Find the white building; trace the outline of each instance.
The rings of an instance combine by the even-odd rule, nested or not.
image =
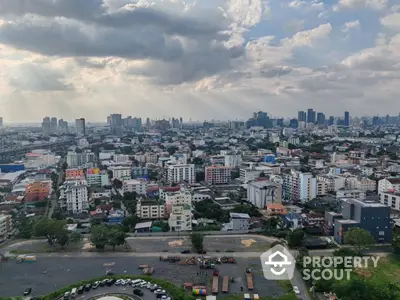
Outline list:
[[[247,187],[247,201],[251,203],[260,209],[264,209],[268,204],[273,203],[282,203],[282,185],[278,184],[267,181],[255,181],[249,183]]]
[[[269,176],[274,174],[273,168],[266,166],[256,166],[258,167],[245,168],[241,168],[240,171],[240,179],[243,183],[247,183],[256,179],[259,178],[261,173],[265,173],[264,174]]]
[[[352,198],[357,199],[363,201],[366,199],[366,192],[362,190],[354,189],[340,189],[342,190],[338,190],[336,194],[336,199],[345,198]]]
[[[0,218],[0,241],[4,241],[7,237],[8,235],[12,233],[12,221],[11,216],[7,215],[2,215],[1,213]]]
[[[88,197],[87,186],[84,181],[75,181],[66,186],[65,192],[67,211],[73,214],[77,214],[81,213],[89,208]]]
[[[113,155],[113,161],[117,163],[124,163],[129,162],[129,155],[121,154],[117,154]]]
[[[226,184],[230,182],[231,180],[231,167],[221,166],[210,166],[205,168],[205,183],[209,185]]]
[[[169,165],[167,168],[167,181],[170,185],[175,183],[179,183],[183,181],[184,181],[190,184],[194,184],[195,182],[195,173],[194,164],[185,164],[181,165]]]
[[[321,181],[317,180],[317,196],[323,196],[328,194],[328,186],[327,182],[323,181]]]
[[[383,192],[383,191],[378,193],[380,202],[382,204],[388,206],[394,210],[400,211],[400,193],[394,192]]]
[[[169,192],[165,194],[165,202],[167,213],[171,213],[173,205],[190,205],[191,207],[192,199],[192,194],[188,191],[179,191],[177,192]]]
[[[377,186],[377,184],[375,180],[373,180],[366,178],[359,178],[361,179],[356,179],[354,186],[355,189],[357,189],[365,191],[375,191]]]
[[[107,173],[108,172],[101,172],[97,174],[86,174],[86,178],[88,186],[106,186],[110,184],[109,177]]]
[[[319,175],[315,178],[317,178],[317,181],[326,182],[327,184],[327,191],[330,192],[334,192],[345,187],[346,181],[344,177],[331,175]]]
[[[172,210],[169,216],[168,223],[170,227],[170,231],[191,231],[192,229],[192,219],[191,206],[186,204],[182,205],[173,205]]]
[[[299,184],[300,200],[303,201],[307,201],[316,198],[317,194],[317,182],[316,180],[311,173],[300,173],[298,174]]]
[[[117,166],[112,166],[114,167],[109,167],[108,170],[112,171],[113,175],[112,179],[117,179],[121,181],[127,180],[131,179],[131,171],[132,173],[131,167]]]
[[[139,218],[144,219],[164,219],[166,214],[165,213],[165,206],[164,202],[150,201],[143,200],[139,200],[137,203],[136,209],[136,213]]]
[[[88,151],[80,153],[69,151],[67,154],[67,163],[69,168],[77,168],[89,163],[93,163],[97,160],[96,159],[95,153]]]
[[[46,168],[46,167],[55,165],[58,161],[59,157],[58,157],[53,153],[49,151],[45,150],[34,150],[30,153],[26,154],[24,162],[25,169],[37,169]]]
[[[78,140],[77,146],[80,148],[85,148],[90,146],[90,144],[87,140],[86,138],[82,138]]]
[[[131,180],[124,180],[123,182],[123,186],[122,186],[124,193],[129,192],[135,192],[139,195],[145,195],[147,190],[148,185],[147,181],[141,180],[129,179]]]
[[[391,191],[389,192],[399,191],[400,189],[400,178],[397,178],[393,177],[391,178],[387,178],[379,180],[378,185],[378,192],[382,192]]]
[[[227,224],[225,224],[225,230],[232,231],[245,231],[249,230],[250,222],[250,217],[248,214],[240,213],[230,213],[230,222]]]
[[[224,156],[224,165],[227,167],[235,168],[240,166],[242,162],[242,158],[240,154],[227,154],[225,155]]]

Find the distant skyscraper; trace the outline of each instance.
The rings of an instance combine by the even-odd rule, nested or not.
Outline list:
[[[110,117],[111,124],[110,125],[110,129],[112,134],[117,136],[121,136],[123,132],[122,126],[123,126],[121,114],[111,114]]]
[[[334,125],[334,117],[332,116],[330,116],[328,120],[328,126],[330,126]]]
[[[76,119],[75,122],[76,132],[79,134],[85,135],[86,133],[86,129],[85,118],[78,118],[80,119]]]
[[[45,117],[44,119],[43,117],[42,126],[42,133],[47,136],[48,135],[50,135],[51,131],[51,122],[49,117]]]
[[[58,131],[62,133],[67,133],[68,131],[68,122],[67,122],[62,119],[61,118],[58,122]]]
[[[56,133],[57,131],[57,119],[56,117],[52,117],[50,123],[50,132],[52,133]]]
[[[320,125],[325,125],[325,114],[320,112],[317,115],[317,124]]]
[[[316,114],[314,110],[312,109],[308,109],[307,114],[307,123],[315,123],[316,119]]]
[[[0,128],[3,127],[3,119],[4,118],[0,117]]]
[[[348,126],[346,127],[350,126],[350,115],[348,111],[345,111],[344,116],[344,126]]]
[[[306,118],[307,114],[305,111],[299,111],[298,114],[298,122],[306,122]]]
[[[297,119],[293,118],[294,119],[290,119],[289,126],[292,128],[298,128],[298,123],[299,121]]]

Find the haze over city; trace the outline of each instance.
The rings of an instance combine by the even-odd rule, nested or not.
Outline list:
[[[289,1],[285,0],[220,0],[184,1],[72,0],[44,1],[0,0],[0,95],[1,114],[7,122],[39,122],[45,115],[72,120],[83,117],[91,121],[104,121],[106,116],[112,111],[152,118],[179,116],[196,120],[213,119],[245,119],[254,111],[264,110],[275,116],[296,116],[297,111],[309,107],[340,117],[345,109],[355,116],[382,114],[387,115],[389,106],[394,111],[400,111],[398,83],[400,63],[400,8],[396,0]]]

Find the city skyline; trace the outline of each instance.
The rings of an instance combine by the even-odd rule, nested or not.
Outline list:
[[[373,115],[386,115],[387,111],[400,111],[400,92],[397,88],[400,60],[400,9],[396,0],[331,0],[327,1],[277,0],[264,1],[220,0],[185,1],[169,0],[106,0],[68,1],[12,1],[0,1],[0,43],[2,54],[0,60],[1,116],[8,122],[36,122],[45,115],[71,120],[85,116],[88,120],[101,121],[111,111],[130,111],[129,114],[151,117],[180,115],[194,120],[215,119],[223,120],[241,118],[259,110],[268,112],[272,116],[295,116],[296,112],[308,107],[334,115],[341,115],[344,109],[354,116]]]

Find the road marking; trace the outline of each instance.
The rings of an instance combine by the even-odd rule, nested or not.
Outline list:
[[[111,262],[109,263],[104,263],[103,266],[105,267],[114,266],[115,264],[115,262]]]

